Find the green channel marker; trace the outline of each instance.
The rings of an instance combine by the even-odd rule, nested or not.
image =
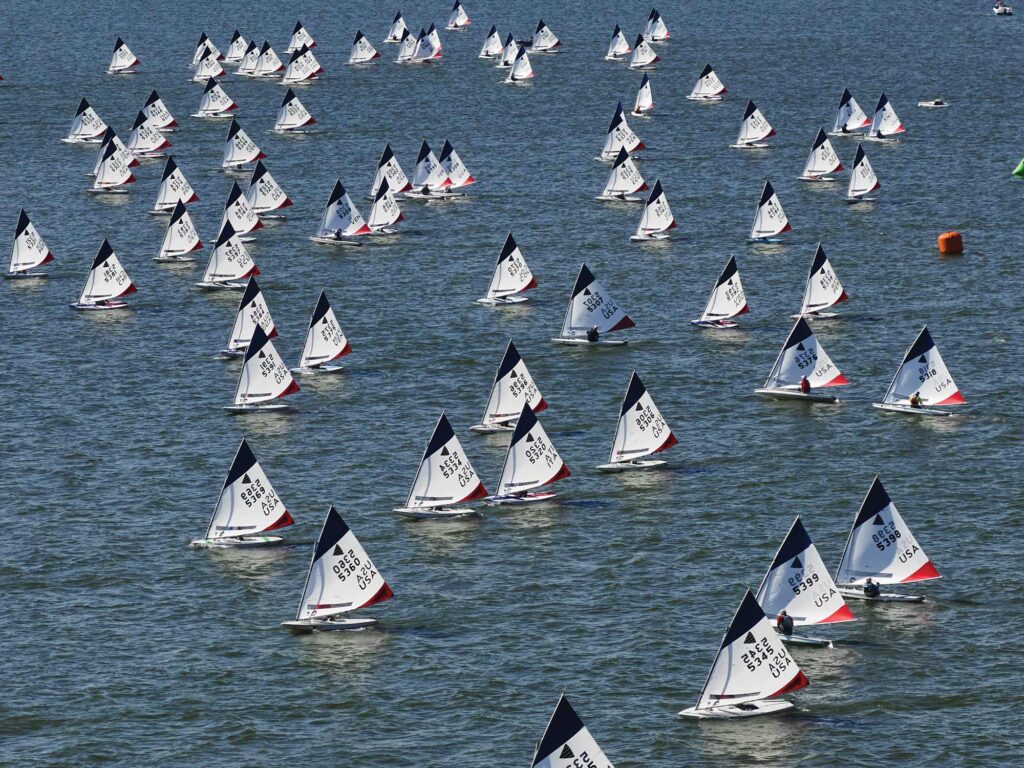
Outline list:
[[[1018,177],[1024,177],[1024,160],[1023,158],[1011,174]]]

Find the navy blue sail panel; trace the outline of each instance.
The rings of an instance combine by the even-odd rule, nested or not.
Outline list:
[[[512,253],[518,246],[511,233],[508,234],[498,259],[499,263],[507,260]]]
[[[246,440],[243,438],[236,453],[235,457],[225,481],[224,486],[226,488],[245,475],[257,462],[256,458],[248,445]]]
[[[245,364],[255,356],[265,357],[265,353],[262,351],[264,346],[269,342],[269,338],[261,326],[256,324],[251,340],[245,352],[244,360]]]
[[[510,448],[526,437],[533,428],[537,425],[538,421],[536,415],[530,407],[528,402],[524,402],[523,407],[510,441]]]
[[[108,241],[104,239],[93,262],[92,269],[95,269],[103,265],[106,260],[113,254],[113,250]]]
[[[445,414],[443,412],[427,445],[424,456],[424,459],[432,455],[442,448],[456,436]]]
[[[827,261],[827,257],[820,242],[817,247],[811,268],[810,273],[812,275],[816,274],[823,267]]]
[[[914,343],[908,351],[904,359],[904,364],[927,353],[935,346],[935,345],[926,325],[921,331]]]
[[[862,504],[854,525],[855,528],[873,518],[892,503],[891,499],[881,482],[878,476],[876,476]]]
[[[578,732],[584,728],[584,724],[563,694],[557,705],[546,730],[540,742],[532,765],[536,766],[572,739]]]
[[[322,291],[310,322],[310,327],[313,327],[317,323],[324,318],[327,313],[331,308],[326,293]]]
[[[719,277],[715,287],[720,286],[730,281],[737,274],[737,264],[734,256],[731,256]]]
[[[736,640],[751,631],[765,616],[764,612],[749,589],[748,589],[742,601],[733,618],[732,622],[723,639],[721,647],[724,649]]]
[[[497,381],[508,375],[521,360],[521,357],[518,352],[512,341],[510,341],[498,369],[495,379]]]
[[[759,203],[759,207],[768,202],[775,193],[774,189],[770,181],[766,179],[765,183]]]
[[[808,549],[813,544],[798,515],[777,553],[771,567],[772,569],[789,563]]]
[[[786,349],[796,346],[804,341],[813,335],[811,328],[804,318],[801,317],[796,321],[784,347]]]
[[[320,536],[317,541],[314,557],[314,563],[335,547],[348,532],[349,528],[332,504],[327,514]]]
[[[585,290],[590,285],[595,281],[595,278],[585,263],[581,267],[571,296],[574,298]]]
[[[620,417],[624,415],[635,406],[646,392],[646,388],[634,369],[632,373],[628,388],[620,409]]]

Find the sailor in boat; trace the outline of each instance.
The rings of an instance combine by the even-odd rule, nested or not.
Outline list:
[[[811,390],[811,386],[809,381],[806,376],[802,376],[799,384],[800,390],[803,394],[809,394]]]
[[[790,636],[793,634],[794,626],[794,621],[791,616],[789,616],[786,610],[782,610],[776,617],[776,630],[786,636]]]
[[[909,399],[909,404],[911,408],[921,408],[923,403],[919,391],[913,394]]]
[[[596,324],[587,331],[587,341],[591,343],[596,343],[599,339],[599,332]]]
[[[874,582],[869,576],[864,584],[863,589],[865,596],[872,598],[878,597],[881,593],[881,589],[878,583]]]

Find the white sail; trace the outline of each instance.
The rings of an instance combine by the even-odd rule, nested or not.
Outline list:
[[[222,161],[222,168],[227,169],[239,168],[252,162],[260,160],[266,157],[259,147],[242,128],[236,118],[232,118],[226,138]]]
[[[717,280],[699,322],[706,323],[714,323],[728,320],[741,314],[749,313],[749,309],[736,263],[735,256],[730,258]]]
[[[311,49],[317,46],[316,42],[300,21],[297,21],[287,47],[286,52],[291,53],[303,47]]]
[[[320,220],[315,237],[324,238],[361,235],[370,233],[370,229],[343,186],[339,180],[337,180]]]
[[[224,77],[226,73],[214,54],[207,48],[200,57],[192,77],[192,82],[199,83],[205,83],[211,78],[217,78]]]
[[[227,474],[204,539],[211,541],[226,540],[273,531],[292,525],[294,521],[245,439],[243,438]]]
[[[369,40],[361,31],[357,31],[356,35],[353,42],[348,63],[353,64],[363,63],[380,58],[380,54]]]
[[[769,699],[798,690],[808,685],[809,681],[786,649],[752,593],[748,589],[724,637],[695,709],[699,711]]]
[[[627,39],[617,23],[612,34],[607,53],[604,59],[616,61],[622,60],[632,52]]]
[[[316,123],[316,121],[297,97],[291,88],[289,88],[279,108],[273,130],[277,132],[288,132],[297,131]]]
[[[93,190],[107,190],[133,183],[138,179],[131,173],[131,166],[134,158],[127,150],[119,149],[114,142],[110,141],[106,146],[101,157],[101,161],[97,169],[93,186]]]
[[[413,54],[416,49],[418,38],[412,34],[410,30],[404,29],[399,42],[398,54],[397,52],[396,63],[407,63],[411,61]],[[426,33],[421,29],[421,35]]]
[[[514,344],[510,341],[495,375],[490,394],[481,422],[484,426],[489,427],[512,424],[519,417],[525,404],[535,413],[545,410],[548,405],[539,390]]]
[[[252,338],[246,349],[233,401],[236,407],[249,406],[268,402],[291,395],[300,389],[270,339],[261,327],[257,326],[253,332]]]
[[[413,189],[418,191],[426,189],[434,193],[452,185],[450,180],[426,141],[422,141],[411,184]]]
[[[421,28],[421,33],[417,40],[412,54],[409,60],[414,63],[420,63],[440,59],[442,55],[442,47],[435,26],[432,24],[429,30],[424,32]]]
[[[833,128],[833,134],[842,134],[860,131],[870,126],[871,122],[847,88],[843,90]]]
[[[172,213],[158,256],[159,260],[166,260],[181,257],[203,247],[197,231],[183,202],[179,200]]]
[[[245,235],[264,226],[256,213],[249,204],[237,182],[233,182],[224,210],[221,224],[222,228],[225,223],[230,223],[232,227],[239,236]]]
[[[766,179],[759,201],[750,235],[753,240],[769,238],[793,230],[770,181]]]
[[[512,66],[518,53],[520,47],[510,32],[506,38],[497,66],[500,68],[507,68]]]
[[[508,448],[496,492],[498,496],[510,496],[522,494],[570,476],[570,472],[528,403],[523,402]]]
[[[409,510],[438,508],[482,498],[486,495],[486,490],[468,459],[446,416],[442,413],[428,442],[416,474],[405,508]]]
[[[653,66],[660,62],[660,58],[651,46],[644,38],[643,34],[638,34],[634,44],[631,57],[628,66],[632,69],[640,69]]]
[[[618,155],[620,149],[625,148],[627,152],[632,153],[644,149],[645,145],[630,128],[626,121],[621,101],[619,101],[607,132],[605,143],[600,156],[601,161],[614,161]]]
[[[258,161],[251,175],[249,186],[246,192],[246,198],[249,204],[259,216],[291,206],[292,202],[261,161]]]
[[[269,338],[275,338],[278,334],[275,325],[262,292],[254,276],[255,273],[251,273],[238,306],[226,349],[235,352],[246,350],[250,345],[258,328]]]
[[[143,111],[139,111],[125,147],[129,152],[138,157],[153,157],[162,156],[164,150],[170,147],[171,143],[167,140],[154,123],[151,123]]]
[[[439,158],[439,165],[450,181],[452,189],[467,186],[476,182],[449,141],[446,139]]]
[[[22,208],[14,237],[9,272],[13,275],[27,272],[46,263],[53,261],[53,255],[24,210]]]
[[[830,141],[822,128],[819,128],[804,168],[800,178],[804,180],[817,180],[822,179],[830,173],[842,171],[843,167]]]
[[[776,616],[784,611],[792,618],[794,625],[801,626],[854,621],[854,617],[833,580],[798,515],[777,552],[756,594],[757,602],[769,617]]]
[[[216,79],[211,78],[207,81],[198,111],[192,116],[199,117],[228,117],[230,112],[238,108],[237,104],[226,94]]]
[[[766,138],[776,135],[776,132],[760,110],[752,100],[748,100],[741,126],[734,146],[760,146]]]
[[[500,36],[497,31],[496,26],[492,25],[491,29],[486,37],[478,57],[484,59],[492,59],[500,56],[503,48]]]
[[[882,93],[876,106],[868,132],[868,137],[881,139],[893,137],[905,132],[905,128],[901,123],[887,96]]]
[[[238,30],[236,29],[231,37],[228,48],[225,54],[224,60],[226,63],[237,64],[241,62],[248,47],[248,43]]]
[[[632,112],[633,115],[641,115],[654,110],[654,105],[649,75],[645,73],[642,80],[637,94]]]
[[[615,768],[612,764],[563,694],[559,700],[542,737],[537,746],[531,768]]]
[[[156,90],[152,90],[143,108],[143,112],[149,120],[151,124],[155,125],[159,130],[166,132],[172,131],[179,125],[160,97]]]
[[[351,347],[338,321],[325,293],[322,291],[310,320],[308,330],[299,364],[303,368],[315,368],[343,357],[351,352]]]
[[[397,11],[388,33],[384,41],[386,43],[397,43],[401,41],[404,33],[409,30],[400,11]]]
[[[940,575],[900,514],[877,476],[876,476],[856,516],[838,568],[836,580],[840,586],[862,585],[868,577],[880,584],[895,584],[937,579]]]
[[[108,126],[102,137],[99,151],[97,155],[91,175],[95,177],[98,173],[101,165],[105,158],[108,144],[113,143],[117,151],[123,156],[128,157],[128,164],[129,168],[137,167],[141,164],[138,158],[128,151],[127,147],[117,135],[113,128]]]
[[[849,181],[847,193],[847,198],[851,200],[861,198],[876,190],[881,186],[865,153],[861,144],[858,144],[854,162]]]
[[[242,58],[236,71],[237,75],[248,76],[253,76],[256,70],[256,66],[259,58],[260,50],[259,46],[254,41],[250,41],[247,46]]]
[[[800,315],[812,315],[849,299],[847,295],[820,243],[819,242],[808,275],[800,311]]]
[[[635,461],[649,455],[663,451],[677,444],[677,439],[672,432],[640,378],[634,369],[620,408],[620,412],[610,454],[609,463],[622,463]]]
[[[456,0],[451,11],[446,28],[448,30],[457,30],[462,29],[470,25],[471,21],[465,9],[460,0]]]
[[[544,21],[540,19],[535,33],[531,39],[530,49],[534,52],[553,52],[556,48],[560,47],[561,43],[558,38]]]
[[[563,322],[561,338],[586,338],[589,330],[594,327],[602,334],[635,327],[635,323],[615,301],[605,287],[598,282],[585,263],[581,267],[573,289],[568,307]]]
[[[133,74],[135,66],[141,63],[125,42],[119,36],[115,43],[110,63],[107,70],[107,74]]]
[[[277,76],[281,72],[285,70],[285,66],[280,59],[268,41],[264,41],[256,61],[252,76],[258,78],[272,78]]]
[[[845,385],[849,382],[820,345],[806,320],[802,317],[797,319],[764,385],[764,389],[799,389],[802,378],[807,379],[812,389]]]
[[[323,69],[311,50],[305,46],[298,49],[292,53],[287,67],[282,77],[282,83],[287,85],[306,84],[318,78],[323,73]]]
[[[634,237],[640,239],[648,239],[677,227],[675,220],[659,179],[655,183],[650,192]]]
[[[604,189],[599,199],[630,199],[626,197],[638,191],[647,190],[648,186],[625,148],[621,146],[619,152],[614,162]]]
[[[101,245],[94,260],[85,285],[78,301],[78,305],[93,305],[100,304],[135,293],[137,289],[106,239]]]
[[[194,69],[199,63],[204,54],[208,52],[212,54],[215,60],[219,61],[224,58],[217,47],[204,32],[202,32],[194,52],[190,67]]]
[[[509,233],[498,257],[489,287],[487,291],[487,298],[494,299],[501,299],[537,287],[537,282],[511,233]]]
[[[883,398],[882,403],[907,405],[914,394],[918,395],[923,406],[937,406],[960,405],[966,402],[953,379],[926,326],[925,326],[907,352],[890,385]]]
[[[662,42],[669,39],[671,35],[659,11],[653,8],[650,14],[643,34],[646,39],[656,42]]]
[[[394,196],[391,192],[389,183],[385,177],[381,182],[377,190],[367,221],[367,225],[373,232],[386,232],[388,226],[403,220],[404,216]]]
[[[87,100],[83,98],[80,102],[67,137],[63,140],[67,143],[98,143],[100,137],[104,134],[108,127],[106,123],[102,120],[89,104]]]
[[[389,143],[385,147],[379,160],[374,180],[370,192],[370,197],[375,198],[382,180],[387,179],[392,194],[397,194],[413,189],[392,150]]]
[[[710,64],[706,64],[687,98],[691,100],[706,101],[716,101],[722,99],[727,90],[713,69]]]
[[[505,82],[513,83],[526,81],[534,77],[534,72],[525,47],[520,47],[517,53],[509,73]]]
[[[260,274],[259,270],[229,221],[224,221],[222,225],[202,281],[207,285],[228,283],[245,279]]]
[[[377,604],[392,598],[394,594],[366,551],[337,511],[331,506],[316,544],[296,617],[297,621],[320,620]]]

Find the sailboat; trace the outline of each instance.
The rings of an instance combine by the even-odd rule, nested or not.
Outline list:
[[[657,241],[669,239],[669,230],[676,228],[676,223],[659,179],[655,183],[649,195],[636,231],[630,238],[631,241]]]
[[[250,77],[254,75],[259,57],[260,49],[258,45],[254,41],[250,41],[246,47],[244,54],[237,67],[236,72],[239,76],[245,76]]]
[[[129,306],[126,302],[118,300],[123,297],[135,293],[137,289],[118,259],[108,241],[104,239],[95,257],[85,285],[78,301],[70,305],[72,309],[83,311],[101,311],[123,309]]]
[[[567,699],[563,693],[559,700],[542,737],[538,744],[531,764],[532,768],[573,768],[577,766],[589,768],[615,768],[612,764]]]
[[[421,33],[417,40],[414,48],[412,54],[409,59],[409,63],[427,63],[441,59],[443,49],[435,26],[431,24],[430,28],[425,31],[421,29]]]
[[[108,126],[103,135],[99,150],[91,174],[94,178],[99,173],[100,167],[104,160],[108,144],[113,143],[116,149],[123,157],[127,158],[128,167],[133,168],[137,167],[141,164],[140,160],[130,153],[125,145],[117,135],[113,128]]]
[[[361,64],[380,58],[380,54],[369,40],[361,31],[357,31],[356,35],[353,42],[348,63],[351,64]]]
[[[472,23],[465,9],[460,0],[455,0],[446,26],[446,30],[453,31],[463,30]]]
[[[506,78],[505,82],[511,84],[524,84],[535,76],[528,55],[526,46],[520,46],[509,73]]]
[[[419,199],[435,198],[439,196],[446,187],[450,187],[452,183],[427,143],[423,141],[418,155],[410,190],[405,193],[407,197]]]
[[[216,61],[223,60],[223,56],[217,47],[203,31],[196,46],[190,66],[192,69],[196,68],[200,60],[206,52],[211,53]]]
[[[143,112],[149,120],[150,124],[154,125],[157,129],[164,133],[173,132],[177,129],[178,123],[164,103],[156,90],[152,90],[143,107]]]
[[[446,416],[442,413],[427,444],[405,505],[393,510],[400,515],[412,519],[448,519],[479,515],[475,510],[457,505],[485,497],[486,491],[465,453]]]
[[[268,79],[279,77],[281,72],[285,71],[285,66],[267,40],[265,40],[261,47],[252,72],[250,76],[256,78]]]
[[[718,101],[722,101],[727,90],[713,69],[710,64],[706,64],[687,99],[695,101],[713,102]]]
[[[482,59],[493,59],[500,56],[503,48],[500,36],[497,31],[496,26],[492,25],[491,29],[486,37],[478,57]]]
[[[47,277],[47,272],[36,271],[37,268],[54,260],[54,256],[30,220],[26,212],[22,208],[14,237],[9,271],[3,276],[8,279],[38,279]]]
[[[777,713],[794,707],[793,701],[777,698],[808,686],[809,681],[787,650],[752,593],[748,589],[727,630],[696,705],[679,712],[679,716],[703,719],[732,719]]]
[[[643,458],[663,451],[673,446],[678,442],[640,378],[634,369],[621,405],[608,463],[598,465],[597,469],[604,472],[644,471],[666,466],[665,460]]]
[[[654,105],[649,75],[645,73],[640,85],[631,114],[638,117],[643,116],[654,109]]]
[[[119,149],[114,141],[110,141],[103,150],[93,185],[88,191],[93,194],[127,194],[126,186],[137,181],[136,177],[131,173],[131,165],[134,159],[127,150]]]
[[[230,171],[246,171],[249,164],[260,160],[266,157],[259,147],[242,128],[237,119],[233,117],[226,138],[222,161],[222,169]]]
[[[776,135],[776,131],[752,100],[748,100],[743,119],[735,144],[729,145],[733,148],[754,149],[770,148],[765,139]]]
[[[645,38],[654,42],[663,42],[669,39],[671,35],[660,13],[656,8],[651,10],[644,32]]]
[[[387,43],[398,43],[402,40],[403,34],[409,30],[403,18],[401,11],[397,11],[384,42]]]
[[[867,139],[877,141],[891,141],[896,139],[900,134],[905,133],[905,129],[886,95],[882,93],[876,106],[868,131]]]
[[[235,29],[224,57],[224,62],[230,64],[239,64],[242,60],[248,47],[248,43],[237,28]]]
[[[209,49],[205,49],[201,55],[191,79],[193,83],[205,83],[212,78],[221,78],[227,75],[226,73],[214,54]]]
[[[513,430],[502,469],[496,493],[485,498],[488,503],[497,505],[530,503],[550,500],[558,494],[550,490],[534,491],[571,475],[569,470],[538,420],[532,407],[527,401],[523,403]]]
[[[635,327],[635,323],[615,301],[605,287],[598,282],[585,263],[581,267],[576,280],[564,318],[560,336],[552,339],[555,343],[579,345],[624,345],[629,342],[625,340],[601,338],[603,334]]]
[[[775,399],[796,399],[814,402],[833,403],[839,401],[837,396],[814,391],[823,388],[845,385],[849,382],[819,344],[806,320],[802,317],[797,319],[763,387],[754,392]],[[801,382],[805,378],[809,385],[806,392],[801,389]]]
[[[256,325],[253,331],[252,338],[245,351],[232,405],[224,407],[231,413],[247,413],[285,410],[291,408],[286,403],[276,401],[298,391],[299,387],[268,336],[260,326]]]
[[[299,607],[294,620],[281,623],[296,634],[336,630],[361,630],[376,624],[376,619],[367,617],[345,618],[348,613],[378,604],[392,598],[394,594],[360,542],[332,505],[329,510],[322,529],[315,546]]]
[[[643,202],[643,198],[634,194],[635,192],[644,191],[649,188],[624,146],[619,148],[619,152],[614,162],[605,186],[602,192],[596,199],[600,201],[621,202]]]
[[[808,182],[828,182],[835,180],[827,175],[842,171],[843,167],[823,128],[819,128],[803,171],[799,179]]]
[[[392,195],[405,193],[413,188],[401,167],[389,144],[386,144],[378,163],[375,177],[370,190],[369,199],[377,198],[378,189],[382,181],[387,179]]]
[[[388,180],[384,178],[380,183],[367,220],[367,225],[370,230],[369,234],[386,235],[396,234],[391,225],[403,220],[404,216],[394,196],[391,192]]]
[[[204,290],[231,290],[244,291],[247,286],[247,278],[260,274],[260,272],[229,221],[225,220],[222,225],[202,281],[194,285]]]
[[[817,318],[822,319],[838,317],[837,313],[825,311],[849,298],[819,242],[808,274],[800,310],[793,318]]]
[[[67,137],[61,140],[65,143],[77,144],[100,143],[102,135],[106,132],[108,126],[93,109],[84,97],[80,102]]]
[[[320,77],[324,70],[309,47],[304,46],[292,52],[287,67],[282,76],[281,84],[290,86],[297,85],[307,85]]]
[[[611,61],[623,61],[632,51],[627,39],[617,23],[611,37],[608,50],[604,59]]]
[[[837,572],[836,580],[842,595],[846,598],[880,602],[924,602],[924,596],[882,592],[875,596],[865,594],[863,586],[869,578],[880,586],[910,583],[941,578],[939,573],[914,536],[876,475],[854,521]]]
[[[520,47],[510,32],[506,37],[506,39],[496,65],[499,68],[508,68],[512,66]]]
[[[158,262],[173,263],[190,263],[195,261],[195,257],[189,254],[203,247],[197,231],[183,202],[179,200],[172,212],[158,256],[153,259]]]
[[[517,304],[529,301],[524,292],[537,287],[537,282],[511,233],[509,233],[499,254],[486,295],[475,302],[489,306]]]
[[[629,68],[634,70],[649,69],[654,68],[661,60],[642,34],[638,34],[633,47],[631,57],[628,64]]]
[[[866,115],[848,89],[844,89],[840,101],[831,135],[836,136],[843,136],[862,131],[871,125],[871,121]]]
[[[273,212],[292,206],[292,202],[267,169],[262,160],[258,160],[252,173],[246,195],[247,202],[261,219],[281,219],[286,218],[286,214]]]
[[[203,538],[192,541],[191,546],[196,548],[273,546],[284,542],[284,537],[266,534],[294,524],[294,520],[276,491],[244,437],[240,443],[217,500],[209,525]]]
[[[846,202],[851,203],[872,201],[876,199],[866,196],[880,188],[880,184],[866,155],[861,144],[858,145],[848,186]]]
[[[880,403],[873,403],[874,407],[890,411],[931,416],[953,416],[951,412],[934,407],[960,405],[966,403],[947,367],[926,326],[925,326],[907,352]],[[912,404],[915,394],[918,400],[917,404]]]
[[[116,74],[120,75],[131,74],[136,74],[135,68],[140,62],[139,60],[122,39],[123,38],[117,37],[110,62],[107,71],[108,74]]]
[[[303,375],[307,374],[336,373],[343,370],[343,366],[330,364],[351,352],[351,347],[337,319],[324,291],[322,291],[310,321],[298,367],[292,368],[291,373]]]
[[[620,148],[625,148],[628,153],[633,153],[646,148],[644,144],[631,129],[626,121],[622,105],[619,101],[607,131],[605,143],[598,160],[606,162],[613,162],[618,156]]]
[[[749,309],[737,267],[735,257],[731,256],[717,279],[701,317],[691,321],[692,325],[705,328],[720,329],[734,328],[738,325],[732,318],[748,313]]]
[[[343,186],[339,178],[336,182],[320,220],[316,234],[309,239],[319,244],[361,246],[362,244],[352,238],[356,236],[370,234],[370,229]]]
[[[471,431],[484,434],[504,432],[512,432],[524,404],[535,413],[545,410],[548,406],[511,339],[496,372],[489,397],[480,423],[471,427]]]
[[[231,112],[238,109],[238,106],[226,93],[215,78],[209,78],[206,84],[197,113],[192,113],[192,117],[218,119],[233,118]]]
[[[265,226],[251,207],[237,182],[233,182],[225,206],[221,224],[230,223],[241,242],[251,242],[255,238],[244,236]]]
[[[754,220],[749,237],[750,241],[771,243],[780,241],[776,236],[793,230],[770,181],[766,179],[759,201]]]
[[[793,621],[794,626],[799,627],[854,621],[854,617],[816,549],[798,515],[777,552],[756,593],[757,602],[768,616],[778,616],[784,611]],[[775,628],[784,644],[820,647],[833,647],[832,640],[793,633],[788,635],[780,631],[778,623]]]
[[[317,43],[300,21],[297,21],[285,52],[291,53],[303,47],[311,49],[317,47]]]
[[[438,160],[442,170],[447,176],[451,184],[442,190],[445,194],[458,196],[464,194],[455,191],[475,183],[475,180],[450,142],[446,139]]]
[[[157,158],[166,156],[164,150],[171,147],[170,143],[153,123],[152,124],[142,110],[137,115],[125,148],[136,158]]]
[[[410,63],[414,52],[416,49],[418,38],[412,34],[410,30],[405,29],[402,33],[396,58],[394,63]],[[421,29],[421,36],[425,35],[425,30]]]
[[[278,334],[264,297],[254,276],[258,271],[251,271],[236,312],[227,347],[220,351],[219,356],[226,359],[242,357],[250,345],[258,327],[269,338],[275,338]]]
[[[288,134],[308,133],[307,128],[317,122],[297,97],[293,90],[289,87],[279,108],[273,130],[277,133]]]
[[[533,53],[557,53],[561,43],[557,36],[553,33],[548,25],[542,20],[540,20],[535,33],[531,38],[528,45]]]

